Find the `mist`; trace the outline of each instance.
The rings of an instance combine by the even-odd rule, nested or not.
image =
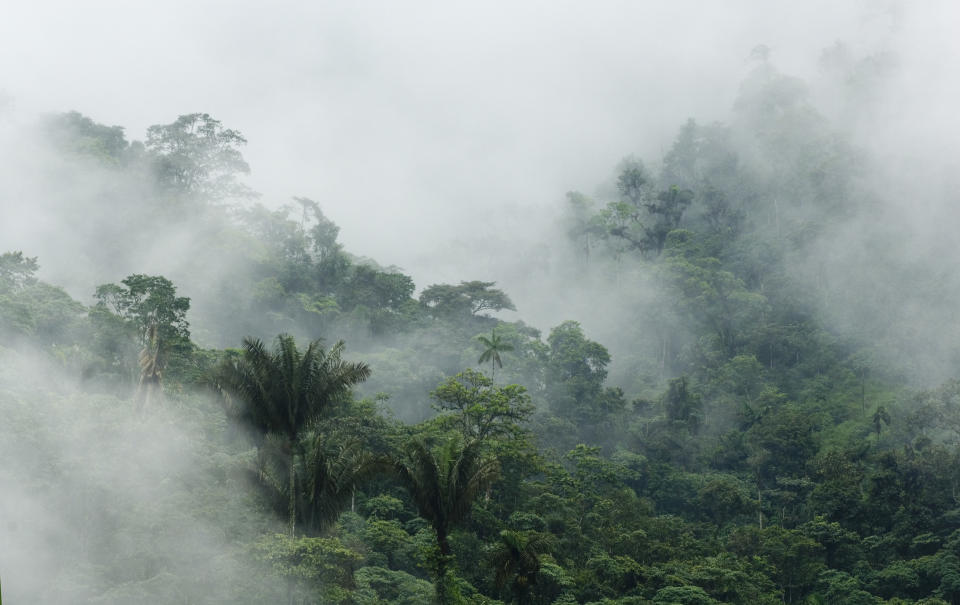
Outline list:
[[[10,603],[39,601],[47,603],[222,602],[244,598],[272,599],[283,587],[230,543],[231,535],[249,535],[277,528],[258,523],[257,505],[249,498],[235,498],[237,484],[244,484],[232,453],[204,451],[203,427],[224,424],[218,405],[170,401],[164,409],[142,414],[131,408],[128,394],[94,393],[80,387],[74,373],[43,355],[5,349],[0,352],[3,368],[0,378],[0,411],[3,417],[0,441],[4,467],[0,475],[0,518],[0,566],[3,570],[3,594]]]
[[[723,456],[691,444],[764,425],[763,411],[748,423],[740,406],[815,405],[825,443],[840,448],[870,432],[836,409],[875,406],[876,444],[882,443],[882,410],[895,409],[895,443],[912,452],[919,391],[950,382],[960,362],[956,228],[960,159],[959,7],[950,2],[658,2],[434,4],[282,2],[269,8],[206,2],[133,5],[98,0],[86,3],[48,2],[8,9],[0,33],[0,249],[38,258],[40,282],[63,294],[56,331],[1,318],[0,369],[0,572],[9,602],[223,602],[280,599],[291,586],[272,573],[257,539],[285,529],[248,476],[255,464],[252,444],[236,438],[205,378],[245,337],[347,340],[350,359],[369,360],[374,376],[356,389],[357,399],[391,421],[422,422],[437,415],[432,389],[482,356],[477,334],[507,334],[515,363],[489,371],[493,384],[526,383],[538,412],[531,422],[543,448],[571,449],[584,440],[697,473]],[[828,355],[804,367],[799,344],[787,376],[776,336],[747,355],[715,343],[703,317],[671,299],[683,290],[669,274],[686,255],[681,233],[664,261],[608,231],[585,245],[575,235],[579,220],[595,220],[624,198],[618,179],[629,167],[643,167],[647,202],[675,185],[701,204],[709,189],[675,168],[686,127],[721,148],[737,178],[711,182],[732,198],[754,248],[731,246],[722,261],[761,267],[740,282],[758,298],[758,326],[786,307],[791,326],[811,324]],[[197,346],[160,410],[131,409],[138,368],[133,356],[98,359],[85,348],[108,330],[83,323],[96,309],[95,289],[135,274],[165,275],[191,303],[189,338]],[[239,148],[251,171],[236,175],[254,194],[189,205],[153,180],[147,128],[203,112],[246,138]],[[584,350],[596,344],[613,360],[587,362],[604,415],[589,426],[558,413],[560,353],[546,335],[569,319],[583,327]],[[431,285],[488,282],[513,303],[456,318],[416,297]],[[106,160],[73,145],[57,126],[69,110],[123,131],[124,149]],[[693,426],[670,447],[648,443],[648,429],[688,375],[704,411],[668,420]],[[319,271],[330,252],[336,279],[363,267],[370,282],[346,281],[335,291],[295,291],[297,261]],[[352,485],[350,522],[331,530],[371,566],[389,567],[366,545]],[[762,531],[764,496],[782,477],[743,453],[737,481],[754,481]],[[777,388],[713,386],[746,366]],[[362,298],[384,276],[397,278],[382,310]],[[686,232],[707,220],[701,207],[678,219],[673,231]],[[0,288],[0,311],[20,318],[21,305]],[[669,497],[649,496],[659,512],[686,514]],[[310,230],[328,221],[334,231],[327,251]],[[422,584],[425,557],[402,571]],[[410,520],[403,539],[423,541],[424,529]],[[945,423],[920,431],[942,440]]]
[[[620,159],[629,154],[656,160],[669,146],[678,126],[691,116],[704,123],[727,118],[754,46],[768,44],[779,69],[801,78],[817,74],[819,52],[839,39],[861,53],[928,47],[922,56],[956,52],[948,38],[927,35],[931,27],[950,21],[947,2],[907,12],[892,4],[748,3],[706,7],[699,3],[602,3],[588,9],[571,3],[495,4],[465,9],[424,4],[400,9],[384,2],[314,7],[283,2],[268,13],[243,5],[226,12],[218,3],[137,7],[102,1],[80,8],[65,2],[18,8],[4,26],[3,87],[17,116],[74,109],[103,123],[124,125],[130,138],[142,138],[147,125],[166,122],[183,113],[204,111],[243,133],[251,143],[244,152],[253,168],[249,183],[269,201],[303,195],[322,201],[327,214],[343,228],[344,243],[357,253],[403,267],[423,284],[450,279],[429,260],[449,242],[518,229],[520,220],[508,209],[553,205],[568,191],[601,182]],[[924,101],[896,99],[901,106]],[[471,264],[470,254],[456,261]],[[44,36],[28,35],[40,27]]]
[[[556,254],[554,226],[535,217],[557,212],[568,190],[587,191],[611,179],[612,168],[630,154],[655,169],[684,120],[729,122],[740,85],[752,68],[751,51],[764,44],[776,69],[809,85],[814,106],[831,120],[831,126],[869,153],[890,187],[941,181],[948,176],[960,125],[953,109],[960,93],[950,75],[960,52],[946,25],[957,10],[947,1],[908,7],[903,3],[738,3],[706,7],[698,3],[602,3],[588,9],[571,4],[486,5],[469,9],[423,5],[400,9],[380,2],[312,7],[285,2],[267,14],[244,5],[227,12],[215,2],[186,5],[132,8],[106,1],[79,8],[67,3],[18,8],[0,31],[9,50],[1,59],[6,123],[31,122],[39,114],[74,109],[103,123],[123,125],[129,139],[142,139],[147,126],[193,111],[205,111],[248,137],[244,153],[253,170],[247,181],[269,207],[301,194],[321,201],[324,212],[342,228],[341,240],[350,251],[404,269],[421,287],[467,277],[497,281],[518,300],[524,317],[545,329],[558,315],[527,297],[522,280],[511,277],[513,250],[490,241],[539,240],[539,256]],[[58,242],[68,230],[37,208],[64,192],[39,190],[32,179],[5,194],[3,238],[11,249],[32,249],[44,259],[43,271],[53,271],[59,245],[25,245],[37,226]],[[838,44],[855,61],[873,58],[891,65],[875,82],[853,83],[856,74],[825,73],[821,55]],[[895,207],[911,207],[910,220],[944,224],[938,214],[942,190],[917,201],[888,200]],[[8,184],[31,172],[8,160]],[[4,145],[20,159],[23,140]],[[27,35],[37,27],[45,36]]]

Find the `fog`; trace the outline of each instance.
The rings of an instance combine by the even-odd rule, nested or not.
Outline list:
[[[819,52],[840,39],[860,54],[894,49],[912,75],[916,64],[949,65],[957,50],[947,28],[953,9],[947,1],[906,10],[894,3],[744,2],[709,4],[694,2],[510,3],[486,3],[472,7],[425,3],[400,7],[392,3],[280,3],[269,7],[211,2],[147,4],[46,2],[9,8],[0,30],[5,49],[0,58],[1,85],[19,116],[74,109],[100,122],[125,126],[129,138],[142,138],[147,125],[172,121],[178,115],[202,110],[245,134],[250,143],[244,153],[254,170],[249,183],[271,202],[302,194],[321,201],[327,214],[341,226],[348,249],[403,267],[422,285],[471,273],[470,254],[448,268],[431,261],[449,242],[523,227],[522,214],[511,210],[555,204],[567,190],[588,188],[606,178],[618,160],[629,154],[656,161],[688,116],[703,122],[726,120],[755,45],[766,44],[780,70],[802,78],[817,75]],[[907,77],[905,84],[924,83],[898,92],[892,115],[904,115],[903,104],[933,101],[941,111],[952,106],[940,91],[928,94],[937,73]]]
[[[470,7],[425,3],[401,8],[390,3],[281,3],[270,8],[212,2],[151,4],[46,2],[15,7],[0,26],[5,49],[0,58],[7,121],[28,121],[43,113],[76,110],[100,122],[124,126],[129,139],[143,139],[146,127],[189,112],[204,111],[247,136],[246,157],[253,169],[248,182],[272,206],[299,194],[320,201],[325,213],[342,227],[341,240],[349,250],[410,272],[419,286],[468,278],[496,280],[515,296],[526,319],[546,328],[537,316],[552,313],[523,292],[524,279],[513,279],[494,252],[478,253],[486,241],[555,240],[550,220],[537,220],[561,207],[567,190],[591,190],[610,179],[618,160],[632,154],[654,168],[685,119],[728,122],[742,80],[752,70],[751,51],[765,44],[777,69],[809,83],[817,109],[833,119],[832,126],[872,153],[885,176],[906,184],[949,176],[960,125],[955,110],[960,94],[953,74],[960,52],[949,26],[959,16],[953,3],[846,2],[740,2],[706,5],[696,2],[524,3],[491,3]],[[894,66],[873,89],[855,94],[824,75],[821,54],[840,41],[854,59],[885,55]],[[51,257],[30,240],[31,225],[50,221],[8,193],[3,201],[5,246]]]
[[[0,19],[0,251],[19,250],[39,258],[41,276],[88,305],[95,286],[136,272],[176,277],[195,312],[208,319],[219,308],[204,303],[227,292],[233,261],[206,247],[200,222],[173,226],[170,216],[133,216],[127,222],[123,204],[154,195],[132,176],[66,161],[38,139],[36,125],[43,115],[74,110],[107,125],[123,126],[128,140],[143,140],[149,126],[203,111],[242,133],[251,173],[244,181],[272,208],[306,195],[341,227],[340,240],[350,253],[398,267],[415,280],[418,290],[434,283],[492,280],[516,302],[517,311],[501,317],[518,318],[545,331],[567,318],[582,322],[590,337],[627,356],[636,336],[622,325],[639,321],[644,306],[660,294],[650,273],[628,262],[585,277],[574,268],[574,255],[563,224],[567,191],[582,191],[600,205],[615,200],[617,168],[625,157],[641,160],[653,174],[659,171],[679,129],[691,117],[700,124],[729,124],[745,166],[761,177],[781,175],[750,138],[750,112],[737,107],[753,76],[765,68],[800,82],[818,124],[856,150],[855,210],[827,223],[803,257],[788,259],[799,278],[815,290],[826,322],[851,338],[878,333],[878,347],[896,352],[889,360],[914,383],[927,385],[955,377],[960,329],[956,322],[960,166],[960,6],[950,2],[488,2],[474,5],[427,3],[21,2]],[[114,415],[130,395],[122,391],[79,396],[74,373],[0,346],[0,411],[14,418],[0,434],[5,460],[33,460],[30,448],[42,450],[45,461],[78,461],[63,491],[44,468],[7,464],[0,475],[0,570],[10,602],[29,602],[30,592],[57,576],[46,602],[80,602],[99,587],[70,585],[57,571],[65,560],[88,557],[90,569],[112,565],[105,552],[144,556],[142,576],[117,579],[132,592],[123,591],[97,602],[134,602],[157,557],[174,559],[187,540],[194,558],[176,563],[178,570],[212,560],[211,581],[184,589],[209,594],[245,573],[210,518],[225,490],[209,492],[203,481],[231,482],[224,460],[222,469],[195,466],[202,453],[190,445],[198,416],[207,420],[220,413],[208,399],[147,418],[121,413],[103,434],[103,409]],[[156,515],[155,525],[133,523],[148,538],[162,536],[153,559],[108,539],[111,516]],[[221,324],[195,323],[192,334],[204,346],[235,346],[243,335],[272,324],[237,325],[235,334],[215,333]],[[413,400],[439,378],[410,359],[393,374],[411,376],[420,370]],[[182,498],[200,496],[208,508],[198,516],[179,517]],[[784,196],[800,198],[793,219],[811,219],[800,195],[783,185]],[[614,366],[613,376],[631,390],[631,365]],[[19,425],[38,427],[34,443],[17,435]],[[233,504],[241,517],[255,514],[245,501]],[[453,352],[470,363],[474,350]],[[157,490],[157,484],[176,483],[176,490]]]
[[[250,565],[249,556],[229,544],[233,536],[279,529],[258,513],[255,503],[238,486],[237,466],[228,454],[207,452],[200,419],[218,415],[223,423],[218,405],[174,402],[145,414],[134,410],[125,391],[115,395],[80,390],[75,374],[46,356],[0,349],[0,415],[0,453],[4,462],[0,475],[0,569],[3,573],[3,596],[11,603],[51,603],[222,602],[243,597],[270,599],[273,583]]]

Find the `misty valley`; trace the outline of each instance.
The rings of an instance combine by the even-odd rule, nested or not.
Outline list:
[[[924,169],[900,173],[850,133],[843,120],[867,104],[893,66],[884,54],[858,56],[839,43],[821,55],[822,79],[812,83],[787,74],[759,47],[725,120],[680,122],[661,157],[626,156],[601,183],[583,183],[500,240],[467,242],[492,271],[423,284],[398,266],[350,252],[323,198],[268,199],[249,186],[244,128],[203,112],[158,119],[140,139],[72,110],[4,127],[3,222],[27,236],[14,247],[0,240],[0,599],[16,604],[624,604],[960,604],[960,285],[955,248],[955,188]],[[942,209],[926,214],[903,199],[944,199]],[[824,85],[839,102],[822,107]]]

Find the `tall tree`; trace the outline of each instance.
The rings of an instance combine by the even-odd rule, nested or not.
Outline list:
[[[95,294],[97,306],[105,308],[129,322],[136,333],[138,342],[142,345],[148,342],[151,330],[156,330],[161,339],[168,341],[178,338],[189,338],[189,324],[186,318],[186,314],[190,307],[190,298],[176,296],[176,288],[171,281],[162,276],[152,276],[140,274],[134,274],[122,280],[121,285],[113,284],[105,284],[97,287]]]
[[[517,310],[508,295],[501,290],[493,288],[496,282],[469,281],[460,283],[456,286],[445,284],[435,284],[428,287],[422,292],[419,298],[422,305],[430,310],[436,316],[452,319],[462,319],[475,316],[482,311]]]
[[[503,367],[500,353],[511,351],[515,348],[503,339],[497,336],[494,328],[491,333],[491,339],[481,335],[476,338],[485,348],[478,360],[479,363],[491,362],[491,378],[494,377],[496,367]]]
[[[481,442],[477,440],[466,442],[457,437],[453,437],[435,451],[422,439],[416,438],[407,443],[394,465],[397,475],[412,497],[420,516],[429,522],[435,531],[439,552],[434,562],[435,583],[437,600],[442,605],[454,602],[455,594],[451,586],[450,572],[454,558],[449,541],[449,533],[469,516],[473,502],[480,493],[499,476],[499,465],[496,459],[485,456]]]
[[[191,348],[189,326],[186,315],[190,307],[190,298],[176,296],[176,287],[166,277],[135,274],[124,279],[120,284],[103,284],[96,289],[95,296],[98,302],[91,315],[99,326],[120,322],[128,333],[132,333],[140,347],[139,360],[140,372],[136,397],[141,407],[147,407],[162,391],[162,378],[173,351]]]
[[[250,173],[249,166],[238,149],[246,144],[246,140],[238,131],[223,128],[221,122],[204,113],[194,113],[181,116],[171,124],[150,126],[147,131],[146,149],[154,156],[158,181],[176,195],[199,198],[216,202],[232,197],[251,197],[255,195],[249,188],[239,182],[238,175]]]
[[[618,177],[617,188],[621,198],[618,202],[611,202],[601,214],[610,234],[620,238],[627,242],[631,248],[638,249],[642,252],[654,252],[658,257],[663,250],[668,234],[679,226],[682,216],[694,197],[693,192],[674,186],[652,197],[647,184],[648,180],[642,165],[630,161]]]
[[[607,375],[607,366],[611,360],[609,352],[603,345],[587,339],[579,323],[574,321],[565,321],[551,330],[546,342],[550,348],[546,372],[546,382],[552,408],[555,414],[581,425],[595,423],[611,412],[623,406],[622,394],[618,395],[610,389],[605,390],[603,385]]]
[[[672,230],[665,242],[664,261],[660,268],[660,274],[665,284],[675,296],[677,309],[684,312],[707,333],[712,333],[716,348],[729,359],[735,357],[747,331],[758,324],[768,306],[767,299],[763,294],[750,290],[742,279],[726,269],[720,259],[710,256],[705,245],[705,238],[693,232],[684,230]]]
[[[655,199],[643,204],[649,215],[648,223],[645,227],[644,250],[654,250],[658,256],[663,250],[668,234],[678,228],[683,214],[693,199],[693,192],[686,190],[681,190],[675,186],[667,190],[659,192]]]
[[[507,439],[520,437],[523,432],[521,425],[528,420],[535,409],[524,386],[517,385],[495,386],[492,379],[472,369],[468,369],[444,381],[430,395],[436,401],[435,408],[445,413],[439,417],[441,426],[448,423],[457,429],[465,438],[470,440]]]
[[[370,367],[361,362],[348,362],[342,359],[344,344],[341,340],[327,352],[319,340],[312,341],[303,353],[299,351],[292,336],[281,333],[272,352],[258,339],[244,338],[242,355],[222,365],[216,380],[220,390],[228,396],[228,413],[251,427],[263,437],[273,435],[281,438],[287,458],[289,477],[288,493],[290,533],[294,536],[296,517],[296,456],[304,453],[300,438],[305,430],[349,397],[351,387],[370,376]]]

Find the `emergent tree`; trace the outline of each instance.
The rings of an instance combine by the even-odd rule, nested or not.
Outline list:
[[[370,367],[361,362],[348,362],[342,359],[344,344],[341,340],[326,352],[319,340],[312,341],[304,352],[300,353],[292,336],[284,334],[278,336],[272,353],[259,339],[244,339],[242,356],[224,363],[216,380],[220,390],[226,395],[228,414],[250,426],[262,437],[274,436],[280,439],[287,459],[289,478],[289,519],[291,536],[295,533],[297,492],[296,485],[296,456],[305,456],[301,436],[305,430],[349,397],[351,387],[365,380],[370,374]]]

